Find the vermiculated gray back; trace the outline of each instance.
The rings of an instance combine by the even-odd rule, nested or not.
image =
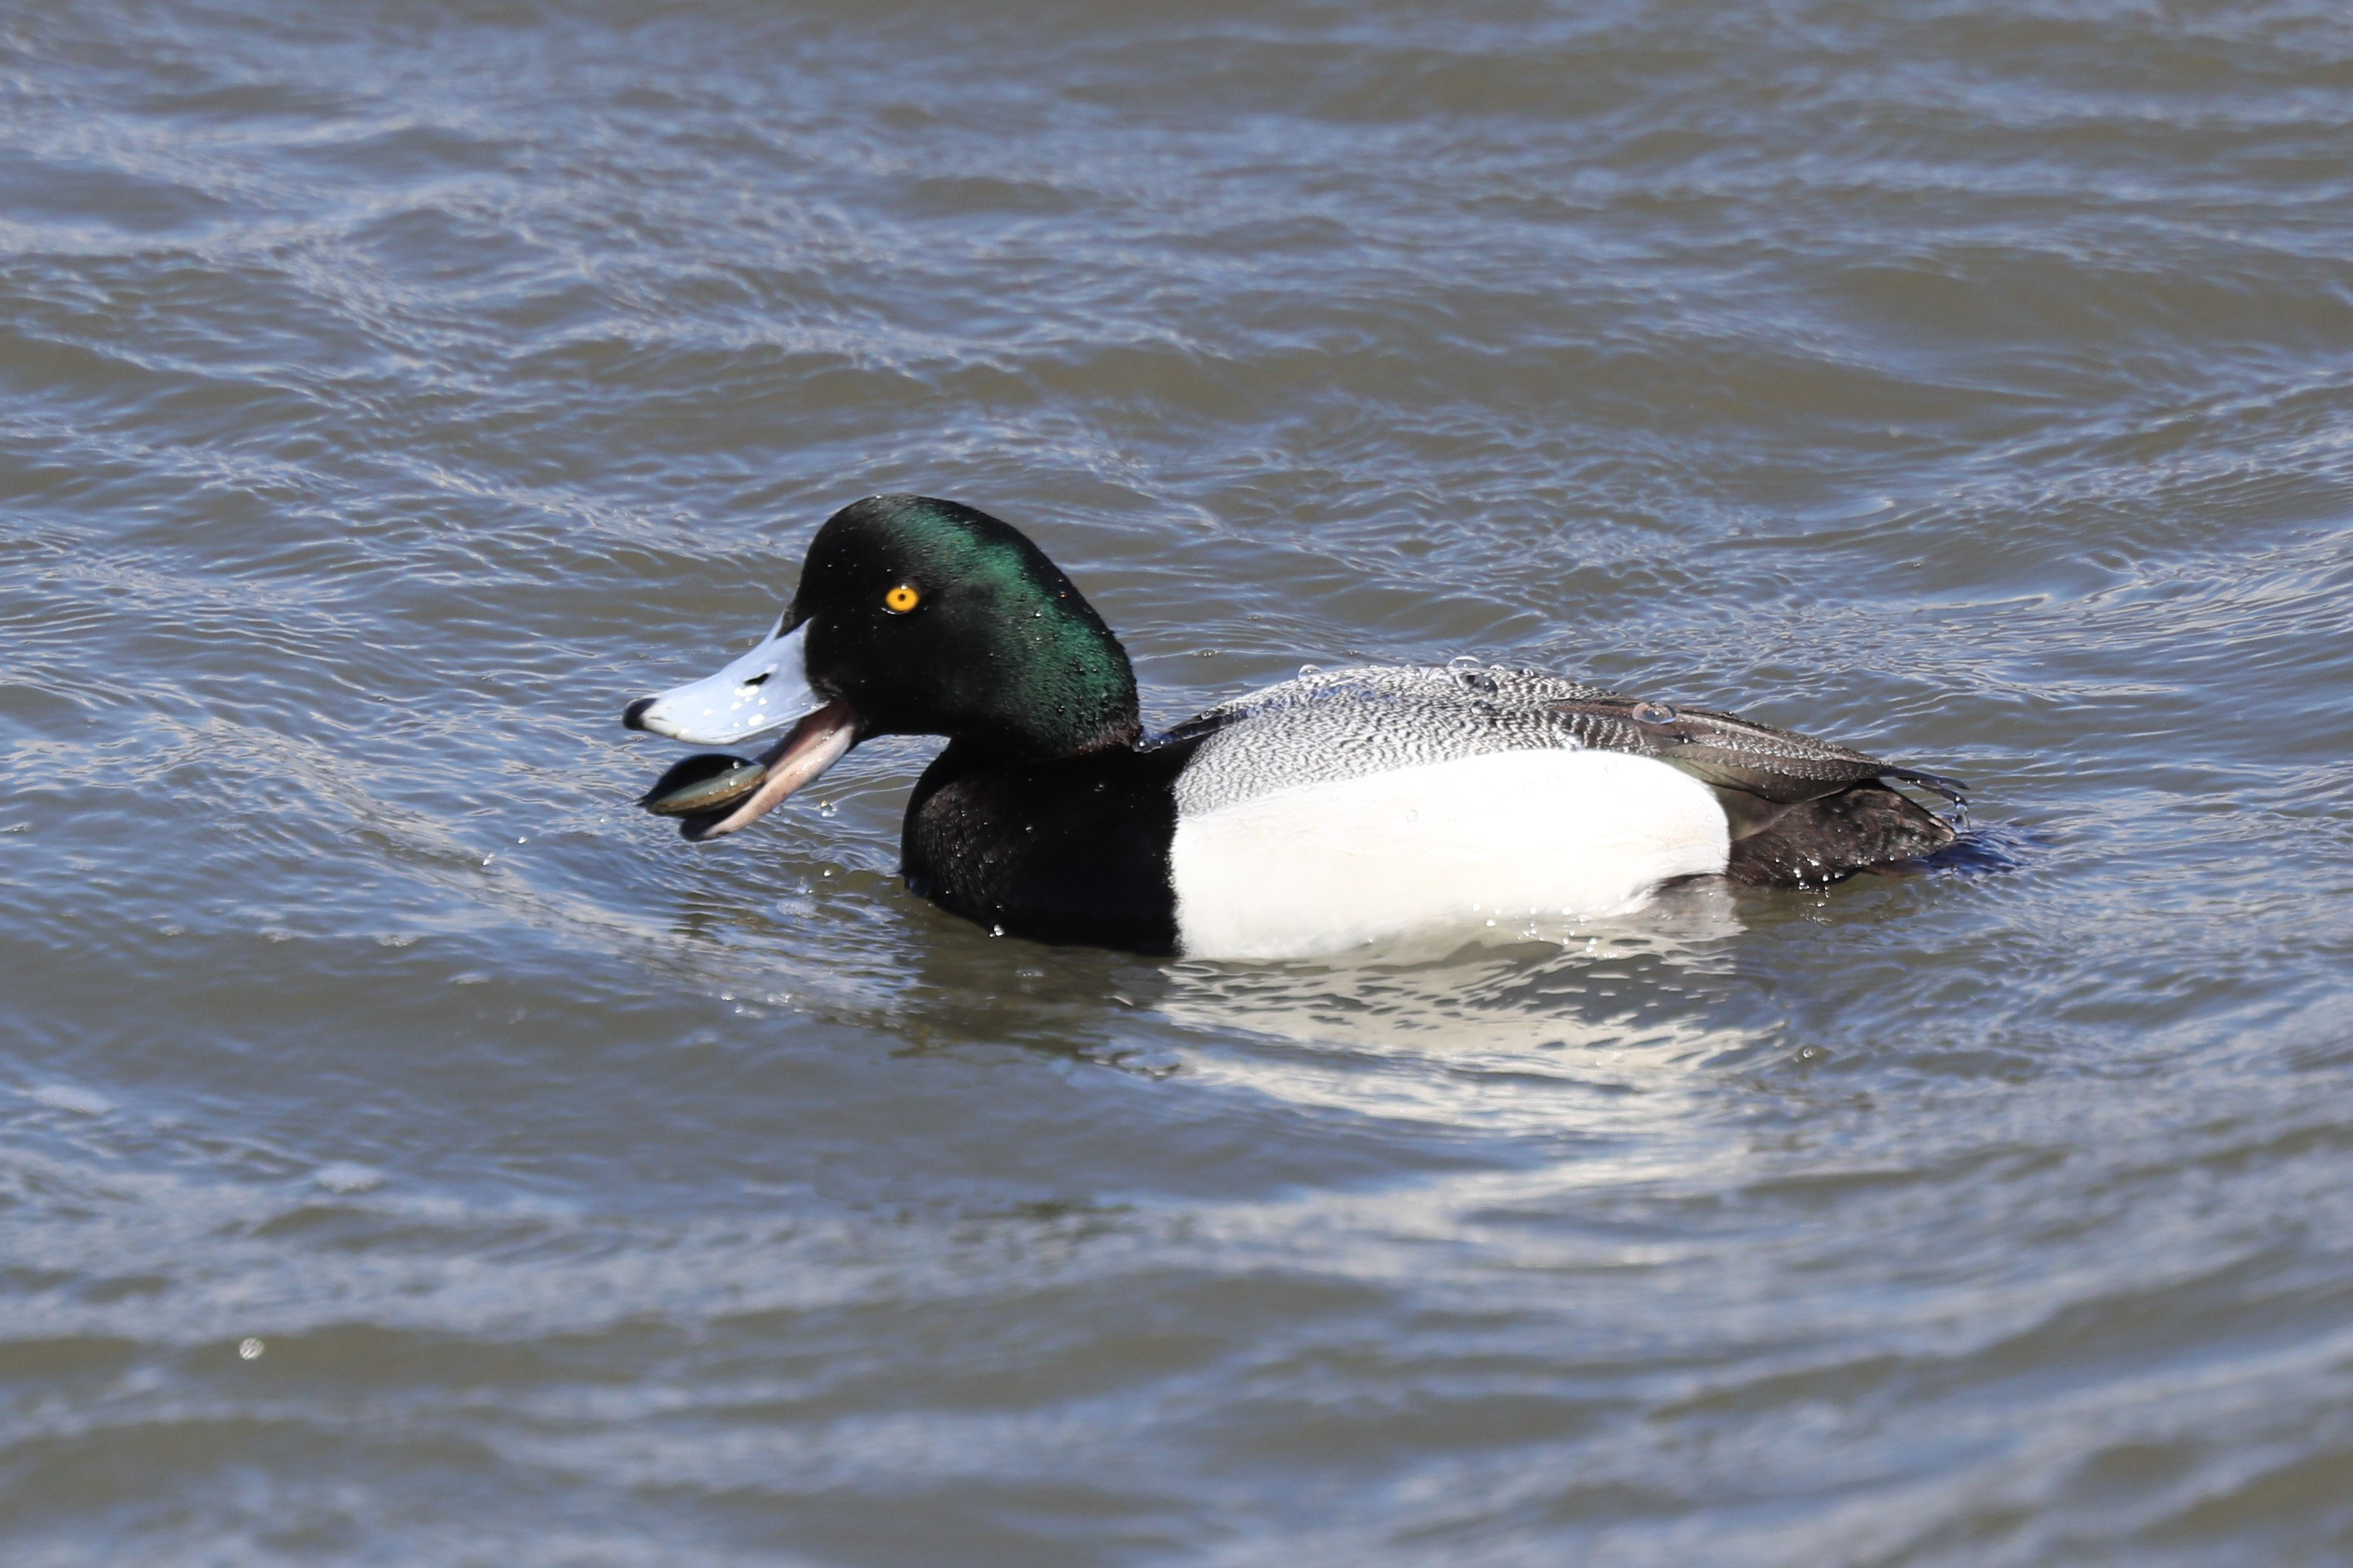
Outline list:
[[[1491,668],[1366,667],[1313,673],[1214,708],[1170,731],[1170,742],[1206,734],[1198,753],[1176,783],[1179,815],[1194,815],[1295,786],[1337,781],[1497,752],[1523,749],[1578,749],[1588,743],[1572,717],[1555,706],[1606,698],[1604,689],[1541,672]]]
[[[1959,784],[1837,744],[1729,714],[1639,699],[1543,672],[1493,667],[1357,667],[1308,675],[1210,710],[1169,731],[1168,742],[1206,736],[1176,785],[1179,815],[1198,814],[1284,789],[1510,750],[1590,748],[1658,758],[1715,786],[1783,803],[1817,798],[1872,779],[1901,779],[1959,801]]]

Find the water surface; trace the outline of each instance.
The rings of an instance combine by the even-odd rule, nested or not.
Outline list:
[[[0,1533],[10,1563],[1809,1564],[2327,1563],[2353,1555],[2353,24],[2316,4],[978,5],[83,3],[0,15]],[[2010,872],[1856,880],[1823,894],[1701,889],[1574,940],[1271,967],[1172,963],[989,939],[896,886],[897,816],[925,746],[876,743],[750,835],[695,851],[628,804],[673,752],[614,722],[623,700],[709,669],[767,624],[825,514],[886,489],[955,496],[1029,528],[1127,638],[1158,723],[1314,664],[1492,658],[1801,727],[1969,780]]]

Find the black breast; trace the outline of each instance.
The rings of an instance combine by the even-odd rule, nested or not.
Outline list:
[[[1177,936],[1169,855],[1176,818],[1173,780],[1193,748],[1181,744],[1141,752],[1120,749],[1039,763],[1008,763],[953,743],[928,767],[911,798],[902,836],[902,868],[911,889],[955,913],[1013,935],[1159,953],[1174,952]]]

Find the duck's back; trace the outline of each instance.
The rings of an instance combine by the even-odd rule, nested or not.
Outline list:
[[[1169,731],[1166,742],[1198,742],[1198,752],[1178,780],[1180,809],[1201,812],[1274,791],[1504,751],[1529,749],[1601,750],[1662,760],[1712,786],[1737,790],[1777,805],[1809,800],[1883,778],[1903,779],[1957,800],[1952,783],[1849,748],[1723,712],[1684,709],[1541,672],[1503,667],[1365,667],[1312,673],[1213,708]]]
[[[1517,927],[1529,920],[1609,913],[1638,904],[1662,881],[1724,871],[1754,882],[1827,879],[1869,865],[1926,854],[1951,840],[1951,827],[1878,781],[1890,776],[1946,785],[1855,751],[1725,714],[1686,710],[1532,670],[1453,667],[1354,668],[1310,674],[1212,710],[1172,731],[1166,742],[1191,750],[1172,784],[1176,814],[1169,871],[1185,951],[1247,957],[1326,951],[1425,927]]]
[[[1193,757],[1176,779],[1178,809],[1184,815],[1206,813],[1262,795],[1514,750],[1580,750],[1588,744],[1567,714],[1575,705],[1608,697],[1604,689],[1539,672],[1484,668],[1373,667],[1310,673],[1213,708],[1169,731],[1164,743],[1195,745]]]

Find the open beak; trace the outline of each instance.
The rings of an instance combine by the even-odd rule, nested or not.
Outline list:
[[[681,836],[699,843],[731,834],[756,820],[839,761],[860,740],[860,718],[844,701],[821,700],[807,684],[803,653],[807,624],[786,633],[782,621],[755,648],[710,677],[629,704],[623,713],[623,725],[696,745],[730,744],[788,723],[791,731],[754,763],[739,763],[719,780],[695,763],[735,762],[728,758],[694,758],[670,770],[639,804],[659,814],[680,816]]]

